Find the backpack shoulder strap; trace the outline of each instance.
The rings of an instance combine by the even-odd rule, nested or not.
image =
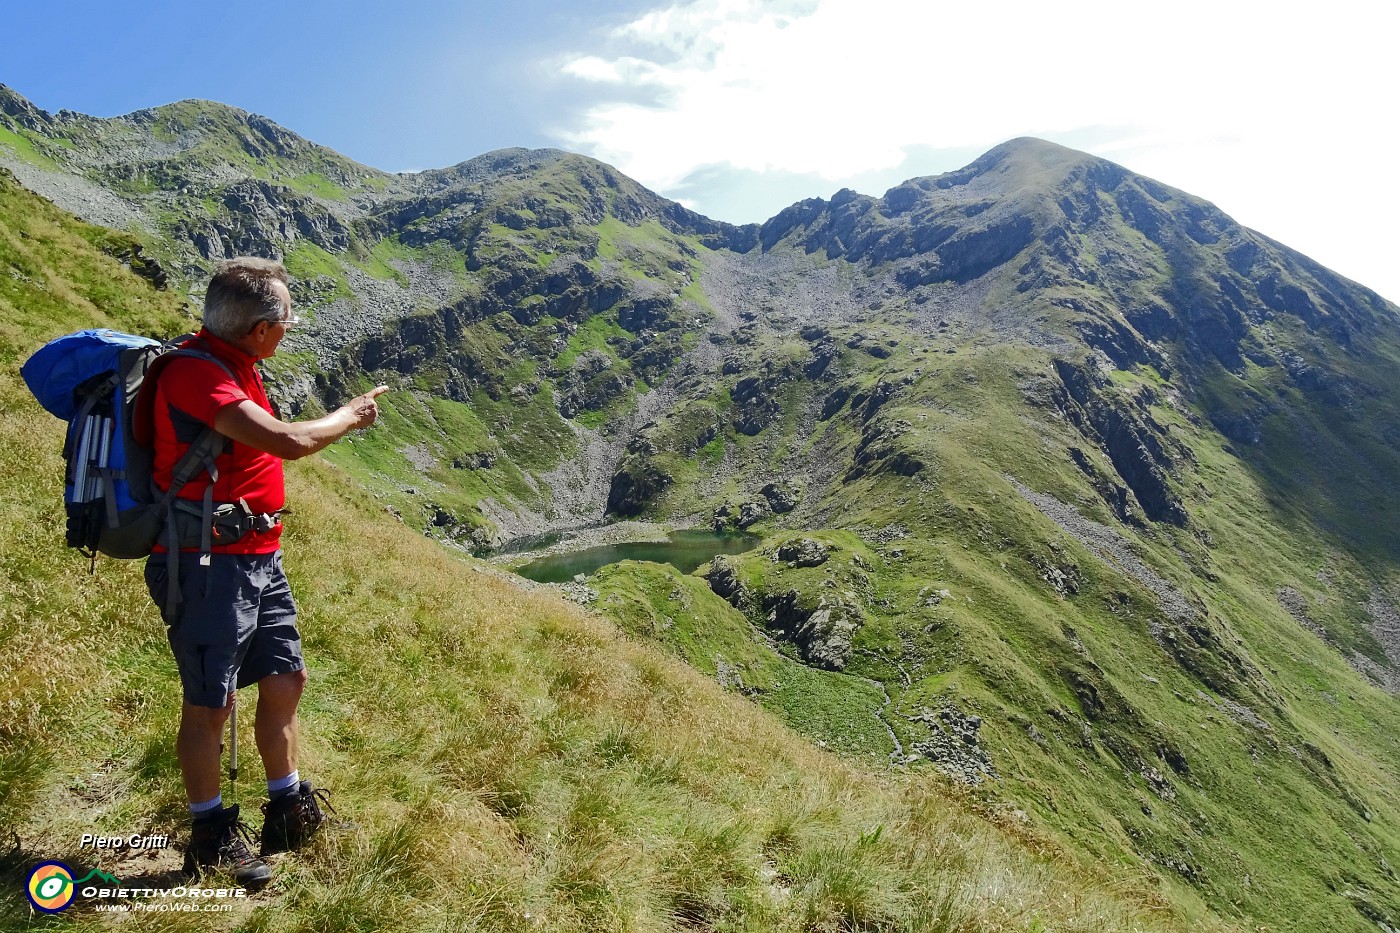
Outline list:
[[[152,362],[138,399],[137,416],[133,425],[138,440],[149,445],[154,442],[154,408],[155,388],[161,373],[175,359],[192,358],[214,363],[236,382],[236,378],[229,366],[213,354],[201,349],[189,347],[180,347],[168,351]],[[162,501],[168,505],[183,487],[199,472],[208,471],[211,481],[217,479],[217,470],[214,464],[215,457],[222,451],[226,438],[207,424],[173,467],[171,487],[163,494]]]
[[[226,438],[207,424],[173,467],[170,488],[162,493],[153,487],[153,491],[159,495],[158,504],[166,515],[167,593],[161,609],[168,624],[178,618],[182,595],[180,591],[178,567],[180,540],[174,505],[179,492],[198,472],[207,471],[210,480],[203,497],[201,516],[201,563],[207,567],[212,547],[213,488],[218,478],[216,458],[223,449]],[[236,383],[236,378],[228,365],[209,352],[195,348],[179,346],[164,353],[152,363],[138,397],[133,427],[137,438],[148,445],[154,442],[155,388],[161,372],[172,361],[183,357],[200,359],[217,364]],[[206,594],[211,579],[206,569]]]
[[[133,436],[137,442],[149,447],[154,443],[155,429],[155,396],[157,383],[165,368],[176,359],[185,358],[198,359],[215,364],[227,374],[230,380],[237,381],[236,376],[226,363],[210,352],[196,348],[178,346],[163,353],[151,362],[137,396],[134,408],[132,423]],[[180,341],[187,338],[175,338]]]

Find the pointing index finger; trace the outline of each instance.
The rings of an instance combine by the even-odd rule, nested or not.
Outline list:
[[[380,385],[365,394],[368,399],[374,399],[386,392],[389,391],[389,386],[385,385]]]

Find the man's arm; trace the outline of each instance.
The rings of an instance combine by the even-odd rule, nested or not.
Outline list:
[[[375,399],[388,390],[388,386],[379,386],[365,394],[359,396],[322,418],[301,422],[282,422],[250,400],[224,406],[215,414],[213,426],[219,433],[236,441],[286,460],[300,459],[328,446],[352,430],[369,427],[376,421],[378,411]]]

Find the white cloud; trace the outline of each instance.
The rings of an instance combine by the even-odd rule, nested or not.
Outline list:
[[[651,11],[613,33],[610,48],[580,50],[563,70],[601,95],[563,142],[611,163],[664,194],[705,166],[816,176],[838,186],[843,180],[903,165],[911,148],[987,147],[1022,134],[1062,139],[1095,127],[1122,127],[1117,138],[1100,141],[1094,151],[1217,202],[1237,218],[1393,295],[1400,291],[1348,260],[1364,247],[1314,234],[1357,227],[1382,206],[1393,217],[1400,208],[1383,164],[1395,142],[1389,123],[1391,78],[1382,7],[1350,0],[1313,8],[1243,0],[1184,0],[1171,4],[1126,4],[1118,0],[1013,0],[978,5],[929,0],[812,0],[784,3],[755,0],[697,0]],[[1392,251],[1396,237],[1377,232]]]
[[[566,74],[592,81],[615,83],[620,83],[624,80],[625,62],[621,60],[611,62],[595,56],[587,56],[569,61],[564,68]]]

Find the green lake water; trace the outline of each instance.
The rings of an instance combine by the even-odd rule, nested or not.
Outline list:
[[[669,542],[634,542],[588,548],[583,550],[552,555],[539,559],[519,568],[515,572],[536,582],[555,583],[572,580],[577,574],[590,574],[604,566],[624,560],[639,560],[670,564],[683,573],[690,573],[716,555],[745,552],[756,546],[760,539],[750,535],[722,535],[706,530],[688,529],[671,533]]]

